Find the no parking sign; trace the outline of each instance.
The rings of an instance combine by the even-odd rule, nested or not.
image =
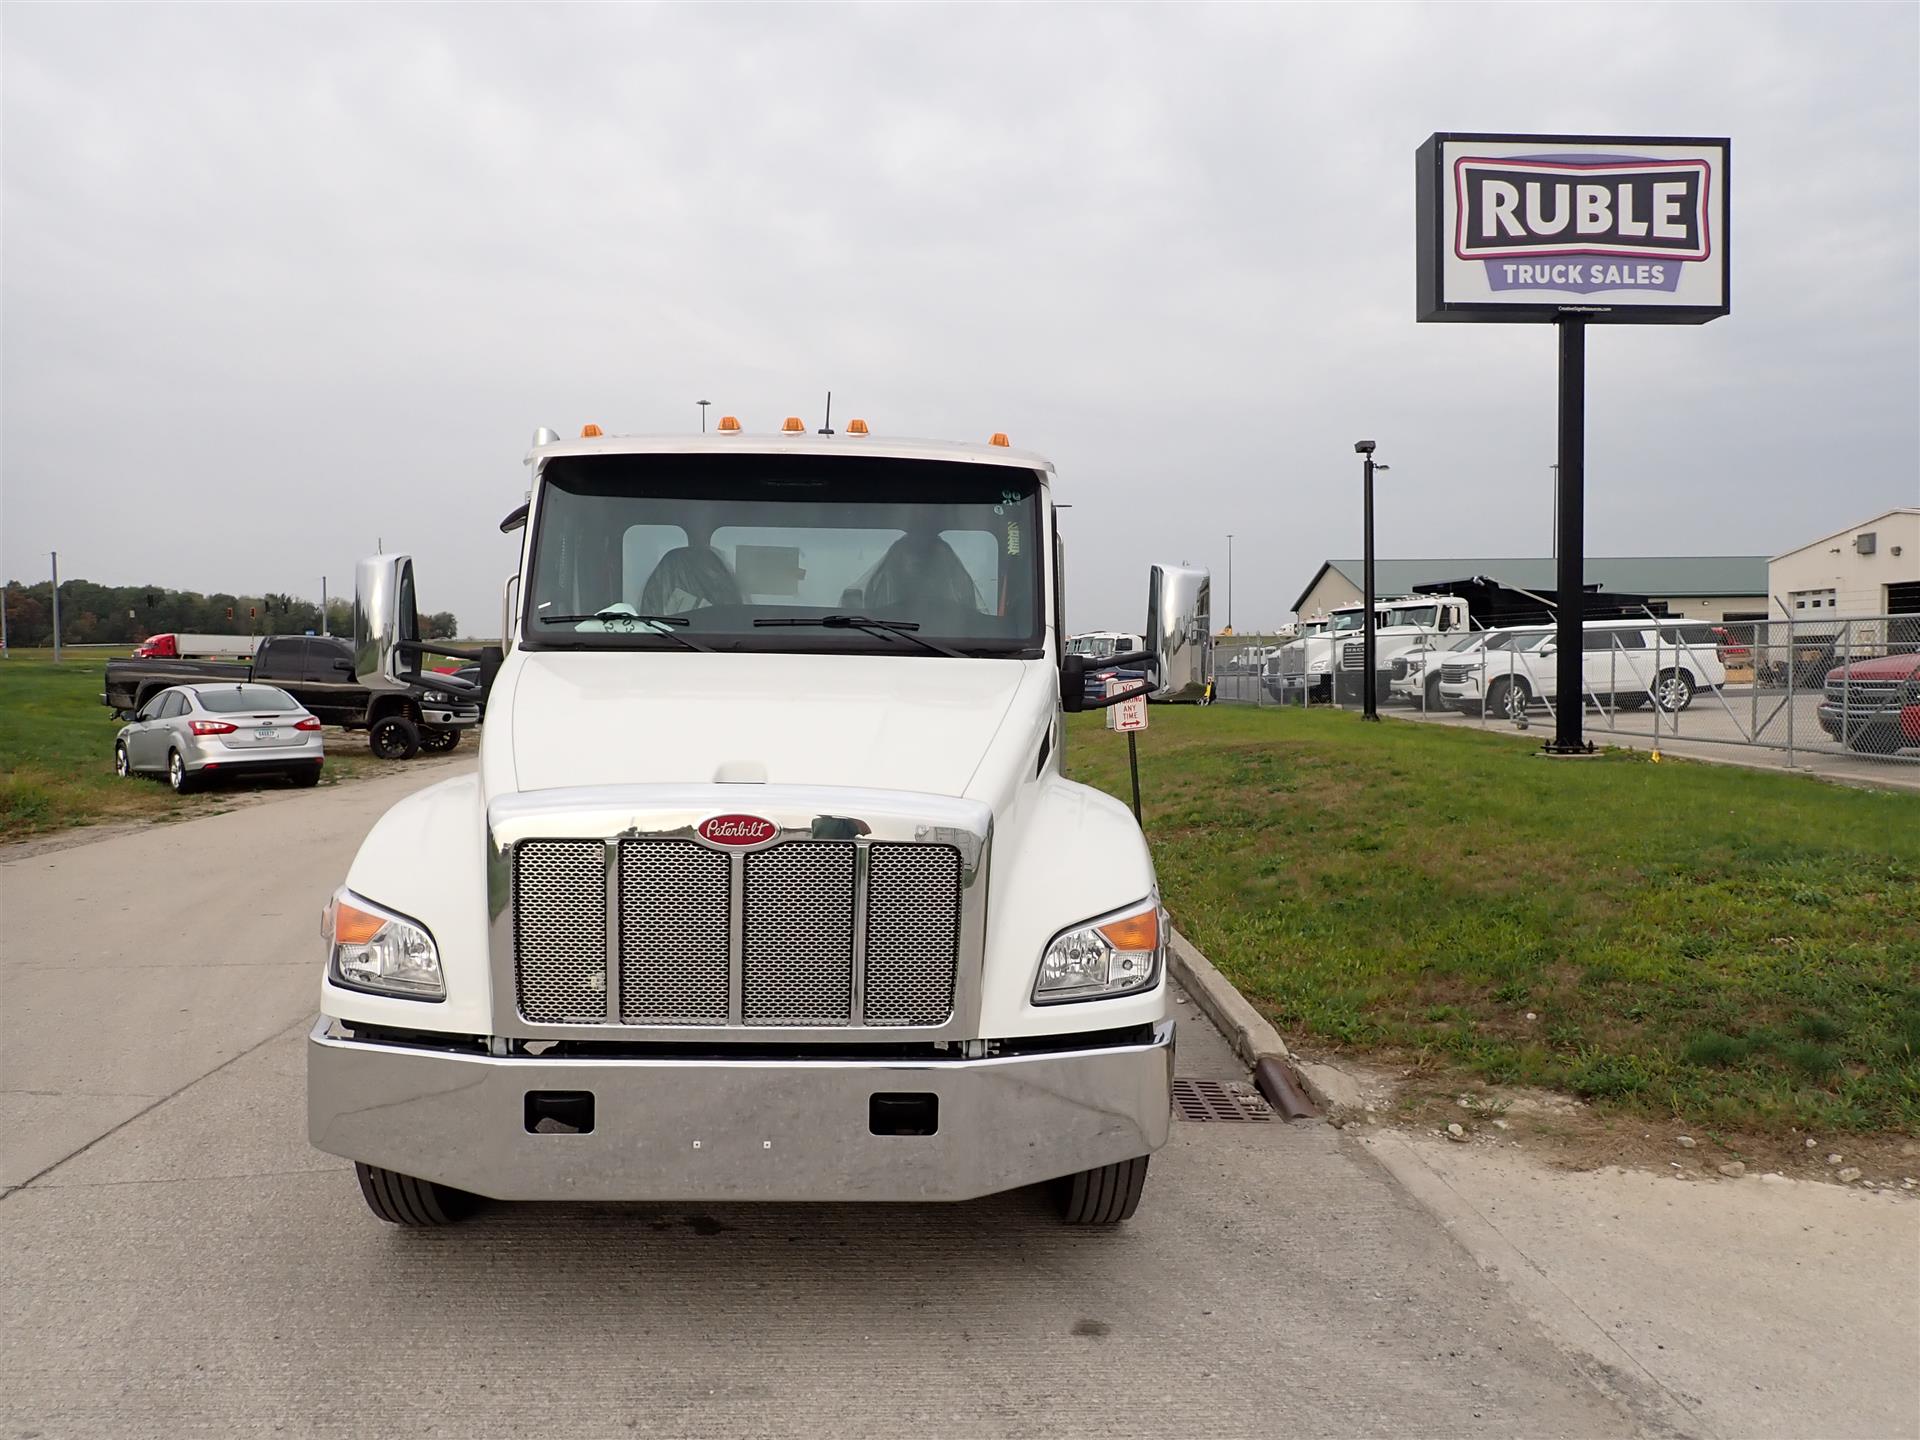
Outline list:
[[[1146,697],[1142,695],[1137,698],[1124,701],[1106,709],[1106,725],[1108,729],[1126,732],[1141,731],[1148,728],[1147,705]],[[1109,678],[1106,682],[1105,694],[1110,697],[1129,689],[1138,688],[1142,681]]]

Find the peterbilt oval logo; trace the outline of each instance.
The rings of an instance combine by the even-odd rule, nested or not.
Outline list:
[[[727,846],[747,846],[760,844],[772,839],[778,832],[774,823],[762,817],[740,814],[730,814],[709,818],[698,827],[697,834],[710,843]]]

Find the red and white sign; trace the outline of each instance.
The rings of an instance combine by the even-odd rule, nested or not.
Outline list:
[[[1148,728],[1147,698],[1143,695],[1106,708],[1106,728],[1119,731],[1141,731]],[[1106,693],[1109,697],[1140,686],[1143,682],[1136,679],[1130,680],[1108,679],[1106,683]]]
[[[776,837],[779,828],[772,822],[762,817],[742,814],[729,814],[713,817],[703,822],[696,831],[700,838],[712,844],[731,847],[744,847],[762,844]]]

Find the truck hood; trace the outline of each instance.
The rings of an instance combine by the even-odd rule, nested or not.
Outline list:
[[[1026,668],[1021,660],[869,655],[701,654],[630,652],[521,652],[513,663],[508,705],[490,707],[488,745],[498,745],[504,719],[517,788],[524,791],[597,785],[723,782],[859,786],[961,796],[1007,714]]]
[[[1890,655],[1858,661],[1831,669],[1826,676],[1827,683],[1839,684],[1846,680],[1883,680],[1920,678],[1920,654],[1909,653]]]

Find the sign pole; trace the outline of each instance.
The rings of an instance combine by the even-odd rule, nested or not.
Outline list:
[[[1137,731],[1130,729],[1127,733],[1132,790],[1132,806],[1137,825],[1141,823],[1141,810],[1140,787],[1137,759]]]
[[[57,552],[50,552],[52,585],[51,592],[52,637],[53,662],[57,664],[61,662],[61,627],[58,564]]]
[[[1563,314],[1556,325],[1558,344],[1558,462],[1556,468],[1556,537],[1557,601],[1555,738],[1546,749],[1553,754],[1583,754],[1592,749],[1583,739],[1584,699],[1584,517],[1585,339],[1587,324],[1584,314]]]

